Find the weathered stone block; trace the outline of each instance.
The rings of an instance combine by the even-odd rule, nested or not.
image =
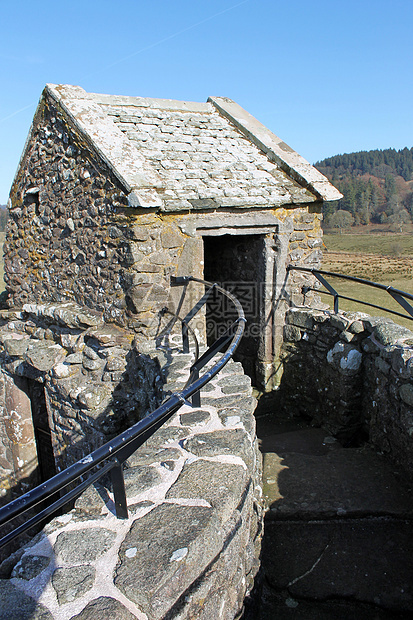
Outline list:
[[[140,494],[146,491],[157,484],[161,482],[160,476],[154,467],[136,466],[128,469],[124,471],[125,486],[128,497]]]
[[[62,360],[66,354],[66,351],[59,344],[48,344],[45,342],[32,342],[29,345],[26,352],[25,361],[36,369],[42,372],[47,372],[58,362]]]
[[[355,337],[355,335],[348,331],[342,331],[340,334],[340,339],[348,343],[352,341]]]
[[[162,247],[166,249],[173,248],[181,247],[183,244],[185,239],[182,235],[177,232],[173,230],[166,230],[161,233],[161,243]]]
[[[95,580],[95,570],[92,566],[86,565],[81,565],[68,568],[57,568],[54,572],[52,578],[52,583],[60,605],[72,602],[77,598],[83,596],[86,592],[92,588]]]
[[[347,329],[347,328],[350,324],[350,320],[343,316],[339,315],[332,315],[330,319],[330,322],[331,326],[341,331]]]
[[[50,557],[41,555],[31,555],[25,554],[15,566],[11,574],[11,578],[23,579],[28,581],[34,578],[47,568],[50,563],[51,559]]]
[[[313,320],[312,311],[308,309],[293,308],[289,310],[286,316],[286,322],[290,325],[295,325],[295,326],[308,329],[313,327]]]
[[[348,326],[348,331],[354,334],[359,334],[363,332],[364,330],[364,326],[362,322],[363,321],[353,321],[349,327]]]
[[[241,429],[234,429],[232,430],[218,431],[196,435],[183,443],[186,450],[200,457],[208,457],[220,455],[229,455],[237,453],[246,463],[249,469],[252,469],[251,456],[252,452],[251,447],[251,443],[245,431]]]
[[[374,328],[374,336],[379,343],[386,346],[387,345],[395,344],[399,339],[413,338],[413,333],[408,329],[398,325],[391,322],[386,323],[378,323]]]
[[[360,368],[362,361],[362,355],[359,350],[346,343],[337,342],[327,355],[327,361],[345,374],[352,374],[357,373]]]
[[[236,506],[234,498],[240,496],[245,483],[246,471],[239,465],[233,465],[200,459],[192,463],[185,464],[181,473],[166,495],[168,499],[177,498],[204,499],[216,510],[222,523],[228,520]],[[210,484],[210,480],[214,480],[214,485]]]
[[[148,227],[137,224],[131,228],[131,236],[133,240],[143,242],[149,239],[150,234],[150,230]]]
[[[30,342],[29,338],[25,337],[25,338],[21,337],[19,338],[15,337],[13,338],[11,334],[9,338],[5,337],[2,338],[3,343],[6,354],[11,357],[16,356],[23,357],[28,347]]]
[[[117,600],[110,597],[102,596],[89,602],[79,615],[73,616],[71,620],[97,620],[97,618],[111,618],[114,620],[135,620],[136,616],[133,614],[123,605]]]
[[[181,414],[180,417],[181,424],[189,427],[207,423],[210,418],[210,413],[207,411],[200,410],[192,412],[189,413]]]
[[[297,342],[301,340],[302,334],[300,328],[295,325],[288,325],[290,324],[284,326],[284,340],[286,341]]]
[[[410,384],[404,384],[400,387],[399,392],[401,397],[403,401],[407,404],[411,406],[413,406],[413,386]]]
[[[58,535],[54,548],[54,552],[66,562],[76,563],[85,563],[93,561],[102,555],[110,549],[111,545],[116,537],[116,533],[103,528],[89,528],[63,532]]]
[[[213,512],[211,508],[195,506],[180,506],[172,504],[164,504],[157,507],[133,524],[119,550],[119,563],[116,569],[114,582],[117,588],[128,598],[137,604],[151,620],[158,620],[164,616],[173,601],[189,586],[199,573],[200,566],[206,567],[219,550],[219,530],[213,527]],[[156,539],[156,545],[152,544]]]

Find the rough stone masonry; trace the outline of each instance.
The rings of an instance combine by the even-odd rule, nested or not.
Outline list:
[[[17,608],[22,617],[61,620],[71,619],[86,620],[93,617],[131,619],[192,618],[207,619],[215,617],[231,620],[242,613],[245,597],[250,591],[258,569],[262,523],[261,460],[255,433],[254,408],[250,380],[245,376],[239,363],[230,362],[206,389],[200,409],[186,406],[126,462],[125,476],[130,518],[119,521],[113,513],[113,497],[110,487],[98,485],[83,494],[69,513],[55,518],[36,538],[5,560],[0,567],[0,618],[10,618]],[[162,369],[167,378],[166,391],[183,388],[193,355],[181,355],[175,350],[173,360]]]

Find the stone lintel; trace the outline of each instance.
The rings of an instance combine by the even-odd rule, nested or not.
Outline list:
[[[257,227],[242,227],[238,228],[234,227],[225,227],[224,226],[217,228],[206,228],[202,229],[202,236],[214,236],[214,237],[226,235],[265,235],[274,232],[274,230],[269,228]]]
[[[44,91],[44,96],[50,96],[78,130],[118,179],[128,194],[133,192],[132,206],[149,207],[160,207],[161,201],[155,190],[151,192],[145,191],[143,198],[139,199],[140,190],[152,190],[163,187],[163,182],[134,145],[105,113],[99,105],[79,86],[47,84]]]
[[[203,217],[197,217],[195,225],[199,233],[203,236],[220,236],[228,234],[235,235],[258,234],[270,234],[278,231],[281,223],[279,219],[272,215],[264,212],[265,213],[226,214],[224,213],[219,215],[211,214],[203,214]]]
[[[288,174],[299,183],[310,190],[318,198],[325,201],[338,200],[342,197],[341,193],[315,168],[301,156],[239,105],[230,99],[222,97],[209,97],[208,101],[212,103],[222,115],[232,122],[235,126],[270,158],[278,164]]]

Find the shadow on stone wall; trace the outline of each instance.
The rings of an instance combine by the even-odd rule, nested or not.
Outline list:
[[[87,413],[87,424],[83,421],[82,429],[84,437],[73,435],[71,443],[59,451],[57,462],[66,467],[131,426],[157,406],[163,396],[156,375],[160,373],[159,361],[132,349],[107,368],[107,372],[115,373],[119,379],[116,383],[112,374],[112,393],[105,407],[93,408],[90,401],[87,407],[77,407],[79,415]],[[60,603],[70,601],[70,570],[61,568],[57,572],[51,544],[41,531],[52,520],[61,518],[63,524],[66,514],[74,508],[76,500],[72,500],[62,508],[3,547],[0,551],[0,597],[9,613],[11,609],[18,608],[22,618],[42,617],[51,618],[46,608],[37,601],[51,579]],[[30,475],[25,476],[23,470],[18,471],[21,478],[17,481],[10,476],[3,483],[7,491],[0,504],[4,505],[51,477],[42,475],[43,468],[39,467],[36,459],[31,463],[27,463],[25,468],[30,470]],[[105,506],[114,515],[115,507],[110,495],[112,488],[110,475],[106,475],[93,485],[94,504],[90,507],[79,498],[82,512],[98,513]],[[3,536],[28,520],[51,502],[44,502],[1,528]],[[15,577],[29,581],[39,579],[34,598],[25,594],[9,580]],[[59,383],[42,383],[46,391],[53,386],[48,395],[49,401],[55,399],[59,389]],[[68,391],[61,389],[59,416],[67,412],[67,402],[62,398]],[[98,341],[88,338],[86,346],[93,351],[98,351]],[[128,476],[128,462],[124,466],[126,487],[132,483]],[[85,573],[82,577],[87,585],[92,576]],[[7,617],[1,614],[5,611],[0,604],[0,618]],[[87,570],[83,565],[78,571]],[[169,355],[165,355],[167,364]],[[67,420],[75,419],[69,416]]]
[[[14,321],[11,333],[20,337],[7,340],[7,325],[3,327],[3,371],[1,375],[7,384],[12,385],[14,400],[4,398],[3,428],[1,436],[4,453],[0,483],[3,490],[0,502],[4,505],[41,483],[88,454],[131,426],[157,407],[164,397],[162,387],[164,380],[158,359],[146,342],[146,353],[139,351],[129,334],[113,326],[105,326],[98,332],[82,334],[82,350],[65,349],[53,340],[34,338],[26,334],[27,321]],[[6,545],[0,553],[0,559],[4,559],[37,533],[45,522]],[[39,511],[39,506],[2,528],[4,535]],[[26,459],[19,460],[22,455],[19,440],[22,426],[31,428],[30,437],[24,446]],[[54,455],[44,449],[44,438],[47,429],[55,451],[56,466],[49,461]],[[41,421],[41,429],[35,412],[38,408],[42,396],[48,411]],[[39,336],[46,332],[44,322],[30,321],[29,327]],[[79,335],[58,329],[60,341],[74,335],[78,339]],[[110,487],[110,480],[101,480],[106,487],[102,504],[108,499],[107,491]],[[24,401],[25,409],[18,408],[19,398]],[[169,361],[165,353],[160,353],[167,365]],[[21,375],[9,374],[13,370]],[[71,509],[69,504],[63,511]],[[40,443],[39,430],[42,434]]]

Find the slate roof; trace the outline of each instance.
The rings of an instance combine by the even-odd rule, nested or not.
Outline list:
[[[324,176],[239,106],[227,98],[212,97],[205,103],[104,95],[86,92],[79,87],[66,85],[47,85],[43,96],[51,96],[75,124],[124,184],[131,206],[156,207],[166,211],[174,211],[228,207],[253,208],[307,203],[319,200],[333,200],[342,197]]]

